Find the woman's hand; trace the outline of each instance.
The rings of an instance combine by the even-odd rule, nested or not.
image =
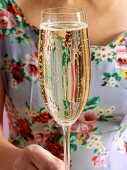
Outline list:
[[[23,149],[21,154],[14,163],[13,169],[16,170],[64,170],[64,164],[62,160],[61,162],[61,160],[57,158],[48,151],[44,149],[40,146],[33,144],[31,145],[30,145]]]

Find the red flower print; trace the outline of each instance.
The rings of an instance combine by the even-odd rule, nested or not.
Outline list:
[[[43,112],[40,116],[41,122],[43,123],[47,123],[48,121],[48,120],[52,119],[51,114],[50,116],[49,112]]]
[[[85,118],[85,111],[82,116],[83,117],[81,117],[72,125],[71,130],[73,132],[77,132],[77,134],[79,134],[79,138],[80,137],[82,137],[81,134],[82,136],[83,134],[83,138],[82,139],[84,138],[85,140],[85,136],[86,134],[86,139],[90,138],[89,137],[89,132],[90,134],[93,130],[94,128],[94,122],[92,121],[87,121],[89,120],[93,120],[91,118],[89,119],[88,120],[89,116],[87,118],[87,114]]]
[[[53,132],[52,132],[48,135],[48,139],[45,140],[45,145],[47,150],[49,150],[49,151],[60,159],[63,159],[63,145],[59,143],[59,140],[62,136],[62,134],[61,134],[57,131]]]
[[[43,142],[43,137],[44,137],[43,133],[39,132],[35,134],[35,140],[37,144],[38,144]]]
[[[1,11],[0,14],[0,28],[5,29],[9,29],[13,27],[17,26],[17,24],[15,20],[13,15],[10,13],[6,11]]]
[[[44,123],[48,123],[49,120],[52,119],[51,114],[50,116],[49,112],[44,112],[39,115],[41,116],[32,117],[32,120],[38,122]]]
[[[34,133],[35,139],[35,141],[37,144],[44,143],[45,140],[48,136],[49,138],[49,133],[36,132]]]
[[[26,73],[28,73],[30,77],[35,76],[33,77],[37,77],[38,72],[38,68],[34,65],[32,64],[27,65],[27,68],[24,70],[28,72]]]
[[[24,75],[25,75],[23,67],[21,64],[22,63],[16,62],[18,63],[14,63],[13,62],[12,67],[11,73],[13,77],[17,82],[18,83],[20,83],[24,81]]]
[[[15,4],[14,5],[8,4],[6,7],[9,12],[15,14],[13,15],[18,15],[22,17],[23,15],[19,9],[17,8]]]
[[[31,130],[27,123],[22,119],[20,119],[19,121],[18,119],[18,124],[22,131],[24,131],[26,133],[31,133]]]
[[[35,118],[33,115],[32,120],[34,122],[40,122],[40,116],[36,116]]]
[[[38,58],[38,51],[35,51],[35,57]]]
[[[88,124],[87,126],[88,128],[88,132],[92,132],[94,127],[92,124]]]
[[[79,119],[72,125],[71,130],[74,131],[75,131],[81,134],[86,134],[92,132],[92,131],[94,127],[93,125],[89,123],[87,124],[82,121],[82,120]]]
[[[93,163],[95,167],[99,167],[104,166],[104,158],[101,156],[94,156],[92,159]]]
[[[90,110],[86,112],[85,111],[84,118],[85,122],[90,123],[92,122],[93,123],[97,121],[97,117],[94,113],[94,111]]]
[[[8,26],[8,21],[3,18],[3,19],[0,20],[0,24],[3,29],[6,29]]]
[[[117,54],[115,57],[116,63],[119,67],[123,69],[127,69],[127,56],[126,58],[127,54],[127,50],[125,46],[119,46],[116,48]]]
[[[59,133],[58,131],[54,132],[51,132],[50,135],[50,141],[52,141],[52,142],[56,140],[57,136]]]
[[[63,151],[64,153],[63,145],[62,145],[59,143],[54,141],[54,142],[49,141],[51,140],[47,140],[46,143],[46,147],[48,150],[49,151],[55,156],[58,157],[58,158],[63,160]]]
[[[68,31],[67,30],[65,37],[64,46],[67,47],[68,43],[69,45],[72,40],[72,36],[70,32]]]
[[[71,130],[74,131],[75,131],[79,133],[86,134],[88,131],[88,126],[79,119],[72,125]]]
[[[26,57],[26,63],[25,70],[24,70],[26,75],[31,79],[36,80],[37,80],[38,76],[38,60],[36,56],[37,54],[34,55],[30,54],[26,54],[25,59]]]
[[[13,125],[11,125],[12,130],[14,131],[16,135],[19,135],[20,134],[18,129],[17,126]]]
[[[25,120],[21,119],[19,119],[18,122],[17,122],[20,130],[20,134],[25,138],[25,140],[29,141],[29,140],[33,141],[34,140],[34,136],[30,133],[32,132],[30,127],[26,122]]]

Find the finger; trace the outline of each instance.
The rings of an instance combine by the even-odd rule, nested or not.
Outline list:
[[[64,164],[64,162],[60,159],[56,157],[54,157],[55,161],[59,164],[62,165],[60,164]]]
[[[52,170],[65,170],[65,167],[63,161],[60,165],[60,163],[57,163],[59,162],[54,160],[52,163],[51,165],[51,163],[47,164],[47,167],[45,168]]]
[[[26,168],[26,164],[24,160],[20,160],[20,158],[19,158],[14,162],[13,167],[13,169],[16,170],[25,170]]]
[[[38,169],[32,162],[30,163],[29,163],[26,169],[27,170],[38,170]]]
[[[57,158],[54,156],[48,151],[42,148],[41,146],[37,145],[32,145],[32,147],[28,147],[25,151],[26,152],[25,154],[34,165],[40,170],[43,168],[44,169],[62,170],[64,169],[63,163],[62,165],[60,161],[56,161]],[[28,148],[28,152],[27,150]]]

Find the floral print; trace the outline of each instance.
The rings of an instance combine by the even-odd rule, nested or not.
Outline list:
[[[38,55],[36,50],[34,54],[35,55],[30,54],[26,54],[25,57],[25,59],[23,63],[21,60],[17,61],[15,59],[9,60],[8,59],[8,54],[3,55],[2,58],[3,65],[2,70],[6,70],[5,69],[9,72],[10,72],[11,76],[12,76],[11,80],[11,84],[14,88],[18,86],[18,84],[22,83],[24,80],[25,79],[29,81],[37,81],[38,75],[38,62],[37,57]]]
[[[119,151],[123,152],[126,148],[125,149],[125,145],[127,142],[127,137],[126,133],[127,129],[127,124],[122,124],[119,128],[119,129],[116,134],[114,138],[115,143]]]
[[[103,47],[104,46],[95,47],[93,46],[92,50],[91,48],[91,60],[95,60],[96,64],[100,64],[98,63],[103,62],[115,63],[115,68],[114,68],[108,72],[104,72],[102,75],[102,77],[103,83],[100,85],[104,86],[108,85],[112,87],[118,87],[120,82],[123,80],[126,81],[127,77],[127,52],[126,39],[127,33],[123,33],[123,34],[119,36],[117,40],[112,42],[107,46]],[[121,44],[119,43],[122,42]]]
[[[16,27],[17,25],[16,20],[15,22],[14,16],[10,13],[6,11],[1,11],[0,14],[0,25],[1,29],[5,30],[6,29],[10,29]]]
[[[43,147],[59,158],[63,160],[63,136],[62,129],[53,119],[46,107],[43,101],[38,83],[38,48],[37,50],[38,42],[38,31],[25,20],[21,10],[15,2],[14,0],[0,0],[0,69],[2,72],[3,78],[5,81],[6,97],[5,106],[7,113],[9,124],[9,141],[18,147],[22,148],[30,144],[35,143]],[[106,46],[91,46],[91,84],[89,98],[83,111],[80,117],[72,126],[70,136],[71,160],[71,169],[74,170],[80,169],[81,170],[93,170],[97,168],[103,170],[107,167],[111,167],[107,170],[116,170],[117,167],[113,168],[112,167],[113,162],[108,159],[112,157],[112,148],[117,147],[116,152],[121,154],[120,157],[123,161],[119,162],[119,163],[123,170],[127,170],[127,167],[123,153],[125,153],[125,146],[127,142],[126,134],[127,132],[126,122],[122,122],[126,115],[126,108],[127,88],[126,84],[127,78],[127,32],[124,32]],[[73,41],[69,32],[67,32],[63,46],[64,50],[62,63],[64,66],[65,59],[70,62],[68,51],[69,44],[73,45]],[[70,104],[68,101],[64,101],[65,108],[67,109]],[[51,40],[52,50],[55,50],[55,44]],[[115,161],[119,161],[119,157],[115,156]]]
[[[118,87],[118,85],[122,78],[122,70],[120,69],[115,69],[114,71],[113,69],[111,73],[105,72],[104,74],[103,72],[102,80],[104,80],[104,83],[101,85],[104,86],[107,84],[112,87]]]
[[[98,65],[101,61],[103,61],[113,62],[113,60],[116,54],[116,52],[112,50],[109,50],[109,47],[105,46],[107,47],[94,47],[91,51],[91,56],[92,60],[95,60]]]
[[[116,118],[113,115],[113,111],[115,111],[115,107],[113,106],[109,107],[104,110],[100,108],[98,108],[98,104],[100,99],[99,97],[94,97],[93,99],[89,99],[87,102],[86,106],[82,115],[81,116],[72,127],[71,138],[71,147],[72,151],[78,150],[77,149],[77,143],[78,143],[82,146],[86,146],[87,149],[93,150],[94,155],[93,156],[91,159],[91,162],[92,160],[94,166],[98,166],[99,165],[95,162],[98,161],[95,159],[100,159],[104,161],[101,161],[102,165],[98,164],[101,166],[103,166],[105,161],[105,157],[108,155],[108,151],[105,147],[102,142],[101,135],[102,131],[98,130],[97,122],[100,121],[104,122],[105,120],[106,122],[114,119]],[[93,111],[88,109],[91,108],[94,107]]]

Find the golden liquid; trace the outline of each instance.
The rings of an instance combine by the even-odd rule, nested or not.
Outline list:
[[[67,23],[58,22],[58,23],[43,24],[41,27],[39,39],[39,82],[42,94],[44,98],[45,103],[49,110],[51,114],[57,122],[58,124],[63,125],[70,125],[74,123],[78,118],[82,112],[85,106],[88,97],[90,84],[90,58],[88,36],[88,29],[86,24],[80,23]]]

